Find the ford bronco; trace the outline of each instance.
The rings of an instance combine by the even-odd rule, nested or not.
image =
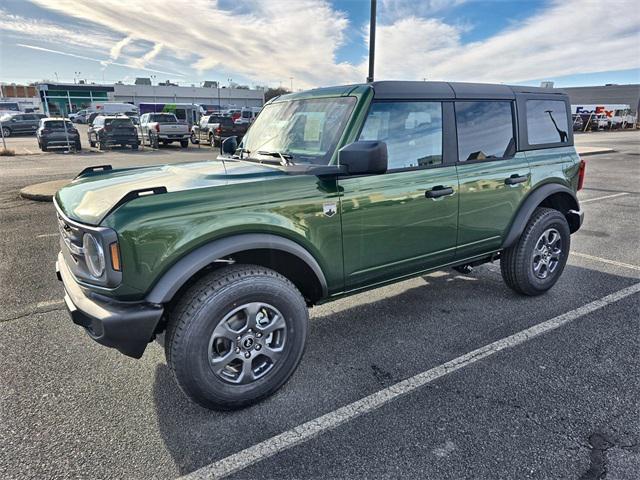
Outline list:
[[[65,301],[74,322],[82,326],[95,341],[138,359],[156,336],[163,343],[168,364],[180,388],[193,400],[207,408],[228,409],[244,407],[274,393],[289,379],[301,360],[308,331],[308,307],[444,267],[464,269],[499,259],[505,284],[519,294],[534,296],[544,293],[558,281],[569,255],[570,235],[580,228],[583,217],[575,194],[582,186],[586,166],[574,150],[569,97],[554,89],[440,82],[375,82],[367,84],[333,87],[285,95],[268,102],[239,145],[233,137],[223,141],[219,157],[205,162],[133,168],[90,167],[54,196],[61,236],[57,270],[66,290]]]

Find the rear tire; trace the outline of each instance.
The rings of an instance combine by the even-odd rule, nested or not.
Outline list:
[[[10,137],[11,135],[11,129],[7,127],[3,127],[2,133],[4,137]]]
[[[199,141],[196,136],[195,132],[192,132],[190,136],[190,139],[191,143],[195,145],[199,143]]]
[[[297,367],[304,351],[308,325],[308,311],[302,295],[290,281],[275,271],[257,265],[235,265],[217,270],[203,277],[187,290],[171,312],[165,335],[165,352],[168,364],[178,385],[189,398],[206,408],[226,410],[242,408],[257,402],[274,393],[289,379]]]
[[[75,144],[75,148],[76,152],[80,152],[81,150],[82,149],[80,140],[77,140]]]
[[[136,142],[135,144],[131,144],[131,149],[134,150],[138,150],[139,146]]]
[[[47,152],[47,147],[46,143],[42,143],[40,147],[43,152]]]
[[[181,140],[180,143],[181,147],[184,148],[188,148],[189,145],[189,141],[187,140]]]
[[[501,257],[501,273],[506,284],[513,290],[523,295],[534,296],[543,294],[555,284],[561,275],[568,259],[570,247],[570,230],[565,216],[557,210],[546,208],[538,208],[534,212],[523,232],[516,243],[502,252]]]

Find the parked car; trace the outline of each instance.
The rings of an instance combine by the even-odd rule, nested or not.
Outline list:
[[[573,127],[573,131],[583,131],[584,127],[584,122],[581,116],[582,115],[574,114],[572,116]]]
[[[73,123],[77,123],[82,124],[87,123],[87,120],[90,113],[86,108],[75,113],[72,113],[68,115],[69,121],[70,119]]]
[[[94,120],[87,133],[90,147],[96,147],[100,150],[104,150],[116,145],[129,146],[136,151],[140,143],[138,137],[137,130],[130,118],[124,115],[116,116],[105,116],[99,115]]]
[[[192,127],[190,136],[192,144],[207,143],[213,146],[219,146],[220,142],[226,138],[236,136],[239,140],[243,137],[247,130],[248,125],[237,124],[229,117],[225,117],[217,115],[211,115],[202,117],[199,124]]]
[[[190,134],[188,124],[179,121],[173,113],[145,113],[140,118],[140,131],[143,142],[148,141],[153,148],[158,148],[160,143],[167,145],[173,142],[179,142],[183,148],[188,147]]]
[[[543,295],[559,280],[569,256],[572,235],[581,227],[583,216],[576,193],[583,187],[585,168],[574,147],[569,96],[554,89],[443,82],[372,82],[280,96],[267,103],[239,146],[234,137],[224,140],[218,161],[118,169],[107,166],[85,169],[75,181],[56,192],[55,205],[62,238],[57,267],[73,322],[86,328],[92,339],[134,358],[142,357],[148,343],[160,334],[173,378],[191,399],[207,408],[236,409],[257,402],[278,390],[294,372],[303,354],[309,327],[307,307],[451,266],[467,273],[471,267],[499,259],[503,280],[516,293],[527,296]],[[524,301],[521,312],[536,312],[535,300]],[[403,322],[391,312],[384,312],[390,324]],[[430,313],[426,289],[424,312]]]
[[[260,111],[260,108],[246,108],[241,111],[239,117],[235,121],[236,124],[240,124],[249,125],[253,123],[257,117]]]
[[[39,123],[42,118],[46,118],[46,115],[37,113],[9,113],[3,115],[0,119],[2,126],[3,135],[6,137],[13,135],[27,134],[31,135],[35,134],[39,126]]]
[[[41,150],[45,152],[52,148],[60,148],[73,149],[77,151],[81,150],[80,134],[70,121],[63,118],[56,118],[51,117],[41,119],[36,134],[38,145]]]

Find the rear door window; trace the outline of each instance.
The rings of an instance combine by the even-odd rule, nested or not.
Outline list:
[[[467,161],[493,159],[499,159],[513,156],[515,152],[514,127],[512,103],[507,101],[473,101],[471,102],[455,102],[458,143],[458,160],[462,162]]]
[[[566,103],[562,101],[548,100],[526,100],[526,107],[527,135],[529,145],[540,145],[547,144],[568,143],[568,132],[567,109]]]
[[[386,142],[388,153],[388,170],[407,168],[424,167],[442,164],[442,104],[438,102],[406,102],[384,102],[374,103],[371,108],[359,139],[364,140],[379,140]]]

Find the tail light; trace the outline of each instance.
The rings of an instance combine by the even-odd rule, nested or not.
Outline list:
[[[42,134],[48,134],[52,131],[51,130],[46,128],[42,130]]]
[[[160,130],[160,127],[158,123],[156,123],[155,126],[156,133],[157,131],[159,134]]]
[[[215,132],[217,135],[221,135],[222,131],[221,127],[217,127],[215,130]]]
[[[581,159],[579,165],[577,190],[581,190],[583,188],[585,176],[586,164],[585,160]]]

